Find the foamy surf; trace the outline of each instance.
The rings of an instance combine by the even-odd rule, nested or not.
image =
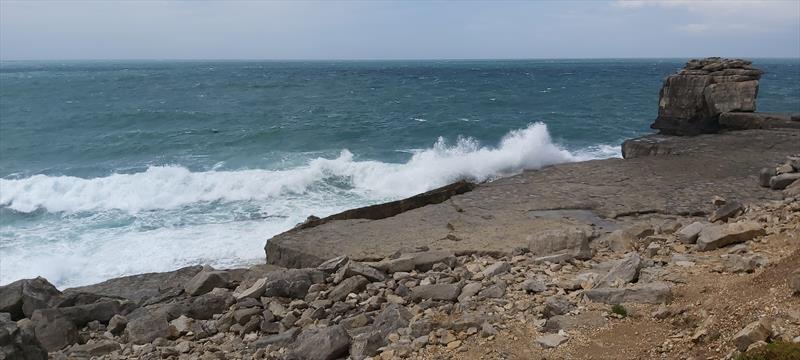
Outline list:
[[[405,164],[354,160],[353,154],[344,149],[336,159],[316,158],[299,167],[281,170],[248,169],[236,171],[192,172],[182,166],[154,166],[141,173],[119,174],[96,178],[37,175],[22,179],[0,179],[0,206],[18,215],[39,216],[42,220],[34,225],[25,221],[4,221],[0,237],[1,245],[0,284],[25,277],[45,276],[60,287],[83,285],[122,275],[155,271],[164,271],[191,264],[206,263],[221,267],[262,261],[263,243],[269,237],[289,228],[309,215],[325,216],[346,209],[406,197],[462,179],[480,182],[558,163],[619,156],[619,147],[598,146],[571,152],[553,142],[544,123],[535,123],[523,129],[511,131],[495,147],[483,146],[473,138],[462,137],[450,144],[441,137],[431,148],[415,151]]]

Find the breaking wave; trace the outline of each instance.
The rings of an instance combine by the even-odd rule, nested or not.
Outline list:
[[[485,147],[472,138],[462,137],[450,145],[442,137],[430,148],[416,151],[406,163],[386,163],[378,161],[356,161],[348,150],[342,150],[340,155],[333,159],[318,158],[311,160],[304,166],[283,170],[252,170],[192,172],[182,166],[154,166],[141,173],[127,174],[115,174],[105,177],[87,179],[78,177],[37,175],[23,179],[0,179],[0,204],[15,211],[26,213],[42,209],[51,212],[73,213],[86,211],[119,210],[130,212],[160,209],[172,209],[200,202],[227,202],[277,199],[287,195],[298,195],[331,190],[350,192],[369,199],[389,199],[405,197],[462,179],[479,182],[553,164],[602,157],[616,156],[618,147],[602,146],[572,153],[553,143],[545,124],[535,123],[526,128],[509,132],[496,147]]]

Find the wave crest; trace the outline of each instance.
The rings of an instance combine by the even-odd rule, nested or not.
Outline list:
[[[479,182],[553,164],[591,158],[594,152],[607,157],[608,149],[600,148],[590,153],[572,153],[553,143],[544,123],[535,123],[524,129],[512,131],[503,138],[497,147],[484,147],[472,138],[459,138],[452,146],[440,137],[432,148],[416,151],[408,162],[399,164],[374,161],[354,161],[352,153],[344,149],[336,159],[317,158],[312,160],[305,166],[284,170],[256,170],[192,172],[182,166],[154,166],[141,173],[129,174],[114,174],[106,177],[86,179],[77,177],[36,175],[25,179],[0,179],[0,204],[19,212],[31,212],[41,209],[51,212],[73,212],[105,210],[137,211],[175,208],[199,202],[258,200],[267,200],[290,194],[306,194],[335,186],[338,190],[377,200],[405,197],[462,179]]]

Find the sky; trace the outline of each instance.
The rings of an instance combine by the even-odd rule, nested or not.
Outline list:
[[[738,57],[800,57],[800,0],[760,1],[487,1],[255,1],[138,0],[118,1],[32,1],[0,0],[0,60],[139,59],[457,59],[690,57],[713,56]]]

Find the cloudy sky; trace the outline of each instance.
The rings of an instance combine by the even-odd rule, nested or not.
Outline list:
[[[405,1],[326,1],[322,2],[238,1],[165,1],[161,0],[95,1],[24,1],[0,0],[0,59],[392,59],[491,58],[591,58],[733,56],[752,57],[800,57],[800,1],[554,1],[509,2]]]

